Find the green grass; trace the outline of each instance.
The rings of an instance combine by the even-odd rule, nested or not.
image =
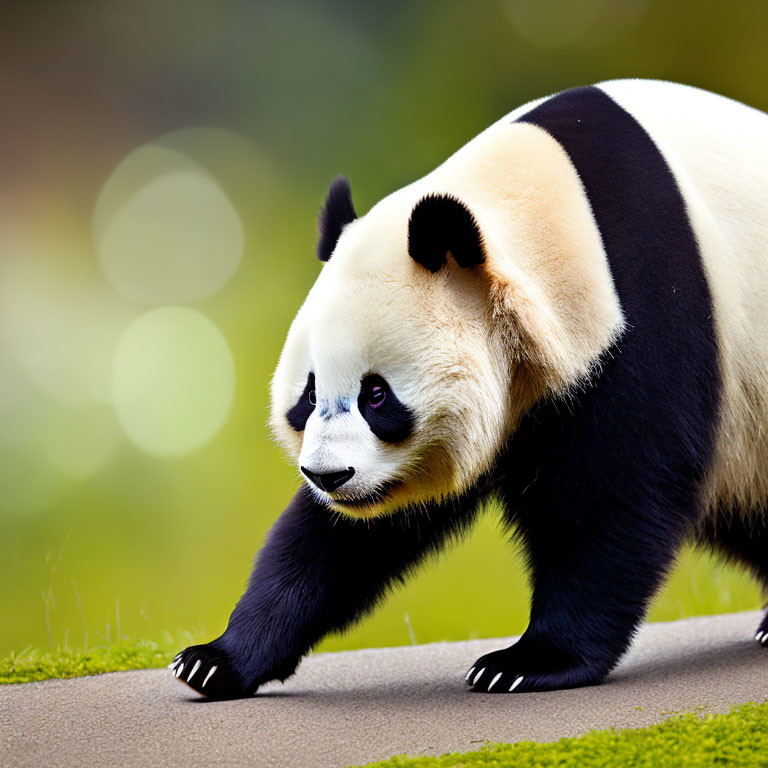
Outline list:
[[[89,650],[62,648],[43,653],[28,649],[18,654],[14,653],[0,660],[0,684],[24,683],[55,678],[70,678],[119,671],[161,667],[168,664],[177,650],[184,646],[169,643],[162,646],[152,641],[124,639],[113,644],[99,646]]]
[[[746,704],[725,715],[707,715],[687,714],[672,717],[662,724],[639,729],[594,731],[581,736],[544,744],[531,742],[512,744],[487,745],[476,752],[448,754],[438,758],[397,756],[383,762],[368,764],[365,768],[567,768],[595,768],[604,766],[628,768],[695,768],[707,766],[768,766],[768,704]]]

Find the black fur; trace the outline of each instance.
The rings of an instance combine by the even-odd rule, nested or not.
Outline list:
[[[357,217],[352,201],[350,184],[347,178],[343,176],[337,176],[332,182],[320,213],[318,222],[319,238],[317,245],[317,258],[324,262],[329,260],[336,246],[343,228]]]
[[[406,575],[429,553],[439,550],[451,537],[460,535],[470,524],[478,505],[475,497],[460,505],[434,505],[431,509],[360,521],[342,517],[317,502],[306,486],[302,486],[272,529],[256,563],[246,592],[238,603],[222,636],[207,645],[190,647],[179,658],[184,667],[179,677],[186,682],[197,660],[202,662],[189,685],[211,698],[233,698],[251,695],[264,681],[289,678],[307,651],[329,632],[340,631],[370,611],[391,586],[403,582]],[[213,665],[219,667],[203,689],[202,684]],[[222,669],[222,682],[214,686]]]
[[[309,372],[306,385],[298,401],[286,414],[286,418],[290,426],[299,433],[305,429],[306,423],[316,406],[310,399],[315,389],[315,377],[313,372]]]
[[[236,607],[225,634],[209,645],[188,650],[182,679],[208,647],[204,669],[223,664],[225,690],[210,690],[213,696],[250,694],[264,681],[290,676],[302,655],[326,633],[344,628],[365,613],[426,554],[466,529],[480,500],[493,489],[503,500],[506,518],[522,539],[532,575],[533,591],[530,626],[517,644],[478,659],[469,678],[476,690],[497,692],[543,690],[600,682],[622,654],[685,536],[694,531],[700,517],[698,490],[711,457],[714,425],[720,397],[718,367],[711,299],[683,199],[665,160],[641,126],[598,88],[582,88],[550,98],[521,119],[546,130],[564,147],[581,178],[600,229],[628,329],[605,357],[601,373],[591,385],[565,402],[543,401],[525,419],[500,456],[495,471],[460,500],[359,523],[332,514],[302,488],[279,519],[259,557],[247,591]],[[438,270],[449,250],[464,263],[478,263],[483,249],[475,225],[458,202],[437,198],[417,206],[411,220],[411,254],[428,269]],[[732,535],[735,548],[744,553],[743,531]],[[191,683],[201,691],[202,674]]]
[[[768,583],[768,523],[763,512],[759,517],[754,516],[744,517],[737,510],[720,509],[717,514],[705,520],[697,532],[698,543],[715,549],[726,559],[750,568],[761,583]]]
[[[461,267],[474,267],[486,261],[482,235],[474,216],[462,202],[450,195],[427,195],[416,204],[411,214],[408,227],[408,252],[413,259],[434,274],[446,264],[447,255],[449,252]]]
[[[360,413],[366,421],[374,435],[385,442],[400,442],[408,438],[412,434],[414,420],[413,415],[409,408],[400,401],[383,378],[377,375],[369,375],[363,379],[358,399],[358,408]],[[386,400],[377,408],[372,408],[368,401],[372,386],[382,386],[386,394]]]

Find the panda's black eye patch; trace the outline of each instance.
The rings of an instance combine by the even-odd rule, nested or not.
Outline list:
[[[302,394],[295,405],[286,413],[286,418],[290,426],[295,430],[299,432],[304,430],[309,417],[314,410],[316,402],[315,385],[315,377],[313,372],[309,372],[306,385]]]
[[[364,377],[361,383],[361,388],[358,398],[358,409],[375,436],[386,442],[399,442],[410,436],[413,430],[413,416],[409,408],[398,399],[384,378],[376,374],[371,374]]]

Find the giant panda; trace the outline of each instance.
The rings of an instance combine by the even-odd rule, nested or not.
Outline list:
[[[289,331],[272,385],[272,427],[304,481],[272,529],[224,634],[212,642],[184,649],[171,665],[177,678],[211,699],[250,696],[266,681],[287,679],[318,640],[357,621],[426,557],[466,532],[483,501],[495,498],[523,547],[532,582],[530,624],[516,644],[485,655],[470,665],[466,680],[475,692],[517,693],[593,685],[604,678],[624,652],[683,542],[694,541],[746,566],[768,584],[768,114],[696,88],[658,81],[622,80],[569,90],[520,107],[484,131],[425,177],[383,199],[363,216],[356,216],[347,180],[334,180],[321,212],[318,255],[324,266]],[[768,640],[768,619],[764,619],[755,638]]]

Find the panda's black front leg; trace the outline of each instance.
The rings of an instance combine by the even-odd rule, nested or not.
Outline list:
[[[356,520],[341,516],[319,503],[305,486],[300,489],[272,529],[256,563],[246,591],[233,612],[226,631],[211,643],[190,647],[177,656],[172,666],[178,678],[209,698],[234,698],[252,695],[263,682],[288,678],[311,647],[329,632],[341,630],[370,610],[388,587],[431,550],[439,548],[450,535],[459,533],[469,524],[477,505],[472,499],[423,512],[400,513],[370,520]]]
[[[500,693],[564,689],[600,683],[627,649],[652,597],[671,564],[693,510],[653,508],[658,501],[647,497],[627,506],[626,499],[600,510],[600,500],[592,498],[587,508],[580,508],[578,497],[571,497],[567,512],[545,514],[542,510],[516,518],[526,546],[532,571],[533,592],[530,624],[520,640],[510,647],[484,655],[471,666],[465,679],[476,691]]]

